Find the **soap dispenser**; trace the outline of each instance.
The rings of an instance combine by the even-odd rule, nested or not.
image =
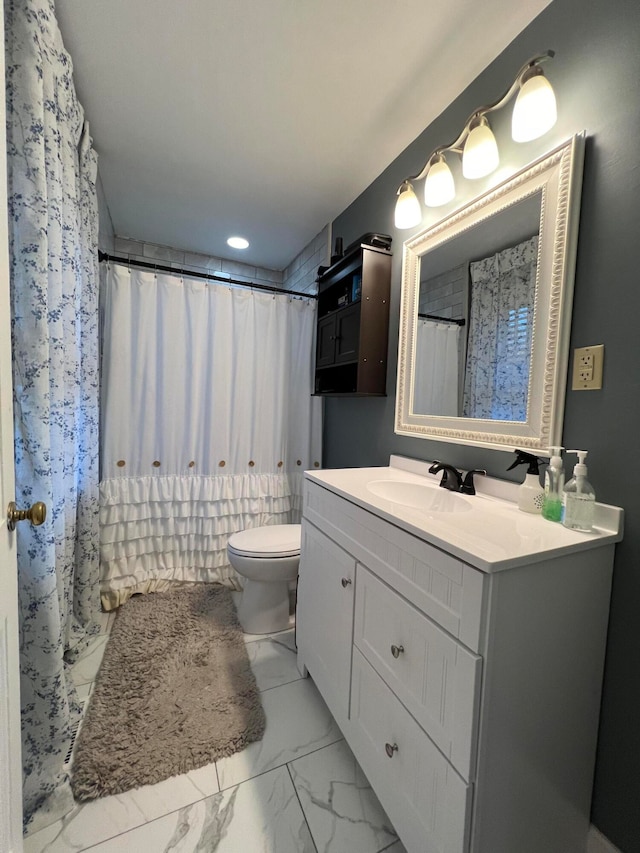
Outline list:
[[[552,453],[548,468],[545,474],[544,496],[542,508],[542,517],[550,521],[560,522],[562,518],[564,477],[564,473],[561,454],[564,447],[551,447]]]
[[[507,470],[511,470],[521,464],[527,464],[528,466],[524,481],[518,490],[518,508],[522,511],[532,513],[540,513],[543,505],[544,491],[540,484],[539,469],[540,464],[546,464],[547,461],[527,452],[520,450],[515,450],[516,455],[516,459]]]
[[[578,462],[574,467],[573,478],[565,485],[563,494],[564,512],[563,523],[565,527],[584,532],[590,532],[593,528],[595,505],[595,491],[587,479],[587,467],[584,461],[587,455],[587,451],[571,450],[567,452],[578,455]]]

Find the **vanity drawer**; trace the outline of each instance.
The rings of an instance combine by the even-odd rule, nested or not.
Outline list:
[[[360,653],[354,648],[352,673],[351,747],[409,853],[463,853],[468,847],[472,787],[461,778]]]
[[[304,503],[304,516],[379,577],[399,592],[443,628],[475,652],[479,651],[482,638],[483,573],[368,511],[346,500],[313,482],[305,480]]]
[[[354,641],[360,651],[465,779],[473,778],[477,727],[476,720],[479,694],[482,659],[468,650],[446,633],[430,619],[418,611],[363,566],[357,565]]]

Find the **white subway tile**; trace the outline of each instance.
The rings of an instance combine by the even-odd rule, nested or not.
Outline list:
[[[221,269],[222,271],[228,273],[234,278],[242,276],[246,277],[255,278],[256,274],[256,270],[255,266],[252,266],[239,262],[222,259]]]
[[[179,264],[184,264],[185,255],[184,251],[179,251],[172,248],[150,243],[144,243],[143,252],[145,258],[149,260],[154,260],[166,262],[171,262]]]
[[[143,254],[143,243],[123,237],[115,237],[114,245],[116,254],[134,254],[142,256]]]
[[[257,277],[261,280],[273,283],[281,283],[283,280],[283,272],[280,270],[275,270],[267,268],[257,267],[256,270]]]
[[[210,257],[204,254],[199,253],[185,252],[184,255],[184,265],[190,267],[194,267],[200,270],[207,270]]]

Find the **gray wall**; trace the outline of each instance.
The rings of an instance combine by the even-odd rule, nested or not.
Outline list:
[[[625,507],[625,539],[617,548],[592,818],[596,826],[625,853],[640,852],[640,475],[637,449],[640,418],[640,354],[639,350],[640,284],[636,254],[640,217],[640,4],[637,0],[555,0],[333,224],[332,231],[347,244],[366,231],[381,231],[393,235],[394,247],[387,398],[326,399],[324,463],[327,467],[386,465],[391,452],[424,459],[436,458],[464,467],[486,467],[490,474],[507,478],[505,470],[513,457],[506,453],[396,436],[393,431],[402,243],[412,232],[396,232],[392,223],[396,189],[403,178],[420,170],[431,150],[455,137],[474,108],[496,99],[507,89],[521,65],[533,54],[550,48],[557,56],[545,66],[558,98],[559,123],[543,140],[521,146],[507,143],[509,108],[502,113],[499,126],[494,123],[503,163],[517,169],[583,128],[587,138],[571,342],[571,348],[601,343],[605,345],[604,388],[596,392],[567,392],[563,445],[589,449],[589,472],[599,500]],[[432,213],[424,217],[422,228],[443,214]],[[473,185],[473,193],[483,189],[483,183]]]

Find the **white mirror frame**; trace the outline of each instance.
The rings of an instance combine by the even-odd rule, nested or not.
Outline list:
[[[543,454],[551,447],[561,444],[568,362],[570,329],[584,150],[584,134],[579,134],[469,204],[404,243],[395,427],[396,434],[504,450],[519,447]],[[413,367],[416,338],[421,258],[427,253],[509,206],[541,191],[541,208],[536,288],[526,421],[520,422],[417,414],[413,411],[414,379]]]

